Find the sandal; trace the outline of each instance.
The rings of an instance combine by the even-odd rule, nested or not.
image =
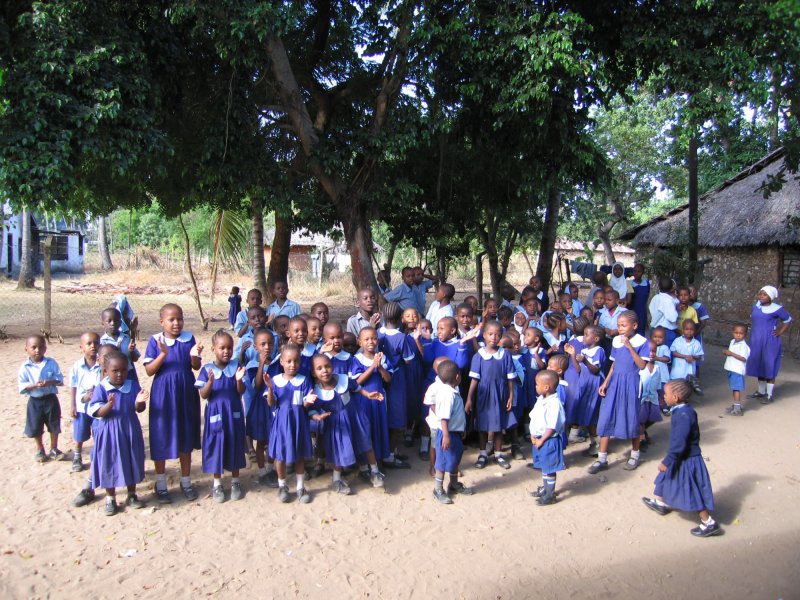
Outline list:
[[[660,515],[664,516],[670,513],[671,509],[665,505],[660,503],[653,499],[645,497],[643,497],[642,502],[649,508]]]
[[[480,455],[477,460],[474,466],[477,469],[483,469],[486,465],[488,461],[488,457],[485,455]]]
[[[498,465],[499,466],[505,470],[507,470],[511,468],[511,466],[504,456],[496,454],[495,456],[495,460]]]

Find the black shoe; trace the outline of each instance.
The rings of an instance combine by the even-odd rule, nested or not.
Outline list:
[[[125,506],[135,509],[141,509],[146,507],[146,503],[138,499],[137,494],[129,494],[125,501]]]
[[[595,461],[588,469],[589,474],[595,474],[601,471],[607,470],[609,467],[608,461],[599,461]]]
[[[325,468],[324,464],[320,464],[318,463],[313,466],[310,472],[310,474],[314,477],[319,477],[325,473]]]
[[[180,486],[183,494],[187,500],[192,501],[197,500],[198,494],[191,483],[185,487],[181,484]]]
[[[112,500],[107,500],[105,504],[104,511],[105,516],[113,516],[117,514],[118,508],[115,499],[110,499]]]
[[[92,502],[95,498],[95,494],[94,490],[90,489],[82,489],[77,496],[73,499],[72,504],[75,507],[82,507]]]
[[[709,537],[713,536],[722,535],[724,532],[717,522],[715,522],[711,525],[707,526],[702,524],[694,528],[690,531],[693,536],[700,537]]]
[[[540,506],[544,506],[553,504],[557,502],[556,494],[552,491],[545,491],[541,497],[537,498],[536,503]]]
[[[398,458],[396,454],[393,460],[386,460],[382,461],[383,467],[391,469],[410,469],[410,464],[399,458]]]
[[[171,496],[166,488],[162,489],[156,488],[155,492],[157,501],[161,504],[171,504],[172,500]]]
[[[599,451],[597,444],[590,444],[590,446],[582,451],[581,455],[585,457],[590,457],[597,458]]]
[[[671,509],[664,505],[657,502],[653,499],[645,497],[643,497],[642,502],[649,508],[660,515],[664,516],[670,513]]]
[[[359,470],[358,475],[359,479],[366,483],[373,483],[372,479],[371,472],[368,468],[367,470]]]
[[[440,503],[446,505],[453,504],[452,500],[443,489],[434,489],[433,494],[434,498]]]
[[[469,496],[474,495],[474,489],[466,486],[462,482],[458,482],[453,484],[448,487],[448,494],[457,494]]]
[[[760,403],[764,405],[767,405],[772,403],[774,399],[772,395],[765,395],[759,399]]]

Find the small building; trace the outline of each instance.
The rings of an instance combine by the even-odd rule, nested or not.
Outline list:
[[[702,196],[699,202],[699,246],[698,259],[704,266],[700,280],[701,298],[708,307],[720,340],[728,340],[731,321],[749,321],[752,305],[760,288],[766,284],[779,288],[779,300],[795,318],[800,317],[800,177],[785,170],[783,149],[779,149]],[[636,248],[638,258],[650,263],[657,252],[664,249],[675,249],[677,255],[688,241],[688,204],[684,204],[637,227],[625,232],[619,237]],[[781,189],[765,196],[764,184],[777,176],[784,180]],[[798,334],[796,326],[790,334],[789,348],[798,347]]]
[[[315,278],[319,276],[320,256],[324,258],[326,264],[323,274],[333,271],[344,273],[351,266],[350,257],[343,235],[340,230],[335,238],[326,234],[312,233],[304,230],[292,231],[290,240],[289,261],[290,270],[308,273]],[[264,245],[265,261],[268,265],[271,257],[271,243],[274,238],[275,232],[273,228],[264,232]],[[373,253],[383,252],[383,248],[373,242]]]
[[[49,217],[35,213],[30,213],[34,269],[37,275],[44,271],[42,244],[50,234],[54,237],[51,256],[51,273],[84,273],[84,234],[74,223],[70,225],[65,219]],[[22,215],[14,213],[6,203],[3,207],[2,222],[2,242],[0,246],[0,266],[7,277],[17,278],[19,274],[22,251]]]

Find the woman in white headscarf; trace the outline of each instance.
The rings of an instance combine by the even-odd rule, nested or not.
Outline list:
[[[782,347],[781,338],[789,328],[792,318],[783,306],[774,302],[778,297],[778,290],[772,286],[763,286],[759,292],[751,314],[752,326],[750,337],[750,344],[751,352],[746,364],[746,376],[758,377],[758,390],[747,397],[759,399],[764,405],[773,402],[773,391],[775,380],[780,369]]]
[[[624,272],[624,266],[619,262],[615,262],[612,266],[612,271],[611,276],[609,279],[609,285],[619,293],[620,300],[620,304],[627,307],[631,303],[633,292],[633,288],[625,277]]]

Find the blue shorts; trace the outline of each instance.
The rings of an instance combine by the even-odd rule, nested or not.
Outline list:
[[[73,422],[73,439],[75,442],[82,443],[88,441],[91,436],[92,423],[93,419],[85,413],[81,413],[79,412]]]
[[[561,434],[554,434],[544,442],[540,449],[533,446],[533,461],[534,469],[541,470],[543,475],[548,475],[565,469],[565,465],[563,457],[563,443]]]
[[[450,432],[450,447],[446,450],[442,450],[442,442],[443,434],[441,430],[437,430],[435,440],[435,449],[436,453],[435,464],[435,470],[450,473],[457,473],[463,454],[463,441],[461,432]]]
[[[730,371],[726,371],[728,379],[729,387],[732,391],[745,391],[745,378],[743,374],[735,373]]]

